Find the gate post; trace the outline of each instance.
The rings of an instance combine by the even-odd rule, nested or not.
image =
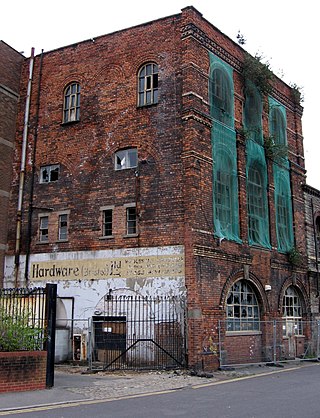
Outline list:
[[[47,334],[46,346],[47,354],[47,358],[46,381],[46,387],[49,388],[53,387],[54,383],[54,371],[55,349],[55,341],[56,319],[56,312],[57,290],[57,284],[46,284],[46,312]]]

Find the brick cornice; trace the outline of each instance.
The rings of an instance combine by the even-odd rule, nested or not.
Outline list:
[[[208,37],[202,30],[193,23],[190,23],[182,28],[182,34],[181,36],[182,40],[192,37],[200,43],[204,47],[208,50],[212,52],[220,58],[227,63],[233,68],[240,73],[242,72],[243,68],[242,62],[237,58],[226,50],[213,40]],[[295,112],[301,117],[303,113],[303,107],[300,105],[295,103],[291,100],[285,95],[277,90],[273,88],[272,91],[272,96],[289,109],[293,112]],[[279,79],[280,82],[284,83]]]
[[[244,255],[225,253],[209,247],[195,245],[193,252],[195,256],[205,257],[210,258],[216,259],[243,264],[250,265],[252,264],[252,257],[248,255],[248,256]]]
[[[219,57],[229,64],[238,71],[241,72],[242,67],[241,63],[238,59],[228,52],[217,43],[211,39],[199,28],[193,23],[188,23],[182,30],[182,39],[185,39],[189,37],[192,37],[202,44],[205,48],[212,52]]]

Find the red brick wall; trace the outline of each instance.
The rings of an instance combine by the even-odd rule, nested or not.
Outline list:
[[[226,336],[224,341],[225,359],[225,364],[241,364],[257,362],[262,362],[262,352],[261,335],[240,335],[238,336]]]
[[[70,251],[181,244],[185,246],[186,270],[186,284],[188,292],[188,345],[190,366],[201,367],[204,341],[209,335],[217,343],[217,321],[225,318],[226,295],[235,280],[244,277],[251,281],[258,295],[262,319],[273,319],[281,315],[281,304],[284,284],[296,283],[303,295],[308,295],[307,269],[305,264],[293,270],[285,254],[277,253],[276,243],[272,164],[268,163],[271,250],[249,246],[247,233],[246,166],[244,138],[237,137],[237,157],[238,163],[240,243],[225,240],[220,244],[213,234],[212,151],[208,83],[210,50],[233,67],[235,95],[235,123],[237,128],[242,127],[242,110],[244,105],[242,70],[243,49],[207,21],[194,8],[186,8],[180,14],[63,48],[44,54],[40,98],[37,152],[35,163],[36,173],[33,205],[39,208],[51,207],[50,216],[56,222],[56,211],[70,210],[69,241],[61,243],[55,241],[55,231],[48,244],[38,244],[38,210],[33,212],[31,252]],[[273,94],[286,108],[288,123],[288,137],[296,244],[302,254],[306,255],[303,197],[304,170],[301,125],[301,107],[292,103],[290,87],[275,77]],[[152,60],[159,65],[159,103],[154,106],[137,108],[137,75],[140,65]],[[71,80],[81,83],[81,114],[79,123],[62,125],[63,90]],[[138,177],[134,169],[114,171],[114,154],[119,148],[137,147],[139,159],[147,159],[149,164],[140,165]],[[25,202],[29,200],[32,149],[40,58],[36,57],[31,108]],[[137,203],[139,215],[139,237],[124,238],[125,203]],[[115,206],[115,223],[114,238],[102,241],[100,207]],[[23,125],[23,107],[18,116],[16,160],[10,218],[14,221],[17,196],[20,142]],[[39,184],[39,173],[41,165],[61,163],[61,175],[58,182],[50,184]],[[27,203],[24,205],[22,230],[22,243],[26,242]],[[14,251],[14,222],[11,223],[9,253]],[[264,131],[268,135],[268,109],[265,105],[263,116]],[[24,84],[20,94],[25,95],[28,66],[27,62],[23,69]],[[267,294],[264,289],[267,283],[273,289]],[[306,300],[305,316],[311,314]]]
[[[0,352],[0,392],[9,392],[33,390],[46,389],[46,370],[47,352],[43,351],[29,352]]]
[[[4,259],[5,250],[7,241],[7,233],[8,215],[9,199],[14,148],[14,143],[16,123],[16,117],[19,92],[20,75],[23,56],[2,41],[0,41],[0,287],[2,287]]]

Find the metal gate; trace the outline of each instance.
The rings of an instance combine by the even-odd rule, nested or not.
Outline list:
[[[90,345],[92,351],[89,353],[91,369],[110,369],[108,370],[123,369],[159,369],[180,368],[186,366],[185,309],[185,299],[181,297],[145,297],[117,296],[107,295],[104,302],[104,312],[92,318]]]

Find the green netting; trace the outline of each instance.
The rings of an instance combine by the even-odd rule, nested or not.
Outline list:
[[[253,140],[262,145],[263,141],[262,132],[262,103],[261,96],[258,90],[251,82],[247,81],[246,83],[245,92],[244,118],[244,126],[246,133],[246,138]]]
[[[271,248],[270,244],[269,229],[268,198],[267,200],[267,169],[264,150],[263,146],[251,140],[246,140],[246,151],[247,157],[246,166],[247,188],[248,227],[248,240],[250,245],[259,245],[267,248]]]
[[[211,132],[212,148],[212,152],[214,164],[213,169],[213,192],[214,221],[215,235],[221,239],[224,238],[240,242],[239,233],[238,181],[237,178],[237,163],[236,134],[234,129],[233,104],[233,75],[231,67],[209,52],[210,60],[210,101],[211,115],[213,119],[213,126]]]
[[[293,219],[291,193],[289,162],[287,157],[283,157],[280,161],[273,163],[274,188],[276,219],[277,246],[279,251],[284,252],[290,251],[294,247]],[[269,128],[270,134],[274,139],[276,145],[286,145],[286,112],[284,107],[274,99],[269,96]]]
[[[226,125],[233,128],[234,126],[234,99],[233,76],[233,71],[231,67],[209,51],[210,62],[209,97],[210,102],[211,116],[216,120],[221,122]]]
[[[273,138],[275,143],[278,145],[287,145],[286,132],[286,113],[285,109],[281,104],[271,97],[269,97],[269,128],[270,134]]]

